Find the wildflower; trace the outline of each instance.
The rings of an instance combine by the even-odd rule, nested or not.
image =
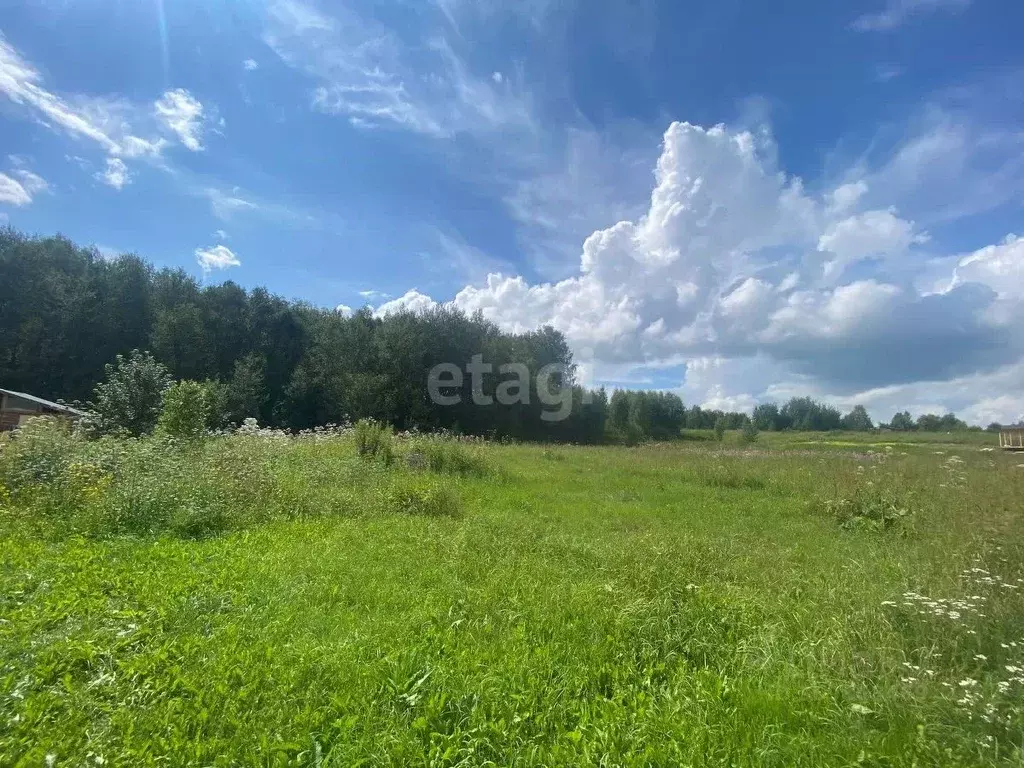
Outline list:
[[[982,654],[976,654],[974,657],[975,660],[983,661],[987,661],[987,656],[986,656]]]

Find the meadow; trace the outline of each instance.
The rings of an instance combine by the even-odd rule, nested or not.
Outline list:
[[[690,432],[683,440],[634,447],[503,444],[342,429],[316,430],[297,437],[255,428],[190,442],[159,438],[85,440],[39,419],[15,440],[0,442],[0,765],[641,766],[1024,765],[1024,457],[1000,453],[988,434],[762,433],[757,443]]]

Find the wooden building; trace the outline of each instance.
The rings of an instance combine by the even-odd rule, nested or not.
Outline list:
[[[999,434],[999,440],[1000,448],[1013,451],[1024,451],[1024,423],[1016,425],[1001,427]]]
[[[53,402],[27,394],[0,388],[0,431],[13,430],[30,418],[42,415],[55,415],[76,419],[85,415],[80,411],[65,405]]]

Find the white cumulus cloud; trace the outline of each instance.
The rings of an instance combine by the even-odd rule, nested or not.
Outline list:
[[[234,252],[224,245],[217,245],[207,248],[198,248],[194,251],[197,262],[205,273],[214,270],[223,270],[232,267],[236,267],[242,264]]]
[[[166,92],[154,105],[157,116],[179,139],[186,148],[192,151],[199,151],[203,149],[201,140],[204,118],[204,106],[185,89],[178,88]]]
[[[967,255],[937,259],[926,234],[911,220],[873,201],[879,192],[871,182],[851,182],[813,194],[776,166],[777,151],[769,133],[673,123],[665,133],[648,207],[642,215],[593,232],[583,243],[578,275],[561,281],[532,283],[521,276],[494,274],[459,291],[451,303],[470,313],[478,310],[505,329],[524,332],[548,324],[564,332],[573,349],[594,360],[600,380],[602,370],[654,372],[705,358],[721,359],[721,370],[741,370],[734,379],[704,380],[701,394],[690,388],[687,395],[702,401],[750,403],[752,398],[818,391],[834,398],[919,382],[960,380],[1024,360],[1024,339],[1011,329],[1024,326],[1024,297],[1020,296],[1022,243],[1015,236]],[[946,279],[930,291],[918,288],[906,264],[917,262],[945,270]],[[378,308],[378,313],[435,306],[432,297],[413,291]]]
[[[420,312],[432,309],[437,306],[437,302],[428,296],[412,288],[407,293],[400,297],[380,305],[374,311],[375,316],[383,317],[403,311]]]
[[[113,157],[107,158],[106,169],[95,174],[96,178],[109,186],[119,190],[131,182],[131,175],[125,163],[120,158]]]

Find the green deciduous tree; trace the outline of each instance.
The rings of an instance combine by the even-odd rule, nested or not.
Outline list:
[[[856,405],[851,411],[842,417],[842,428],[847,430],[856,431],[869,431],[873,429],[874,425],[864,406],[860,405]]]
[[[890,429],[898,431],[913,431],[916,427],[909,411],[904,411],[895,413],[890,423]]]
[[[125,355],[118,355],[115,363],[105,365],[105,380],[96,386],[91,407],[98,417],[99,428],[103,431],[121,431],[136,436],[152,432],[160,416],[163,395],[172,382],[171,376],[163,365],[155,360],[151,354],[136,349]]]

